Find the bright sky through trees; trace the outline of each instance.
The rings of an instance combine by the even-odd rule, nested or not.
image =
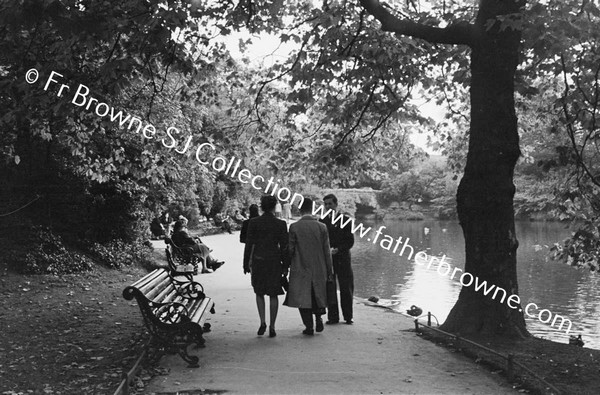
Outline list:
[[[222,37],[222,41],[225,43],[233,58],[239,60],[247,58],[251,65],[257,67],[269,67],[278,62],[283,62],[289,55],[291,51],[298,48],[298,44],[290,40],[284,43],[280,42],[279,38],[275,36],[266,34],[252,35],[245,33],[232,32],[229,36]],[[423,115],[433,118],[437,122],[441,121],[444,116],[444,109],[431,101],[419,100],[415,100],[422,111]],[[410,137],[411,142],[424,150],[430,154],[437,154],[437,152],[427,145],[428,136],[435,139],[427,130],[422,133],[412,133]],[[244,54],[240,50],[240,40],[246,40],[252,38],[252,43],[248,45]]]

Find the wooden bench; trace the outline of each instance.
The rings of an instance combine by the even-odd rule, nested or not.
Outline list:
[[[190,367],[198,367],[199,358],[195,356],[190,356],[187,351],[188,346],[195,343],[197,348],[204,347],[203,333],[210,331],[210,323],[205,323],[209,312],[215,314],[213,299],[205,296],[202,284],[186,279],[185,281],[179,280],[172,275],[168,269],[158,268],[124,289],[123,294],[124,298],[128,300],[136,299],[141,311],[145,324],[155,341],[176,350],[183,359],[188,362]]]

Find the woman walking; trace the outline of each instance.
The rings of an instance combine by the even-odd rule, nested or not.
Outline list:
[[[289,289],[284,305],[298,308],[305,327],[303,334],[308,335],[313,335],[315,330],[320,333],[324,328],[321,316],[325,313],[325,308],[327,304],[327,281],[332,279],[332,264],[327,227],[311,215],[313,203],[311,199],[305,198],[300,210],[302,216],[300,220],[290,226],[289,239],[289,250],[291,261],[289,284]],[[313,314],[315,315],[316,326],[313,330]]]
[[[266,330],[266,309],[264,296],[268,295],[270,299],[270,316],[269,337],[276,337],[275,324],[278,311],[278,295],[284,294],[281,284],[281,278],[288,266],[287,252],[288,244],[288,235],[286,222],[275,218],[274,212],[277,201],[275,197],[268,195],[261,197],[262,215],[251,219],[248,223],[248,229],[246,234],[244,258],[244,273],[251,272],[251,282],[256,296],[256,300],[260,321],[258,335],[263,335]]]

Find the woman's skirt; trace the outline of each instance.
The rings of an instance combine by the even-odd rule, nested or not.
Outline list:
[[[251,280],[254,291],[258,296],[267,295],[272,296],[283,295],[284,293],[281,282],[282,272],[282,267],[281,262],[277,259],[258,259],[254,256],[251,266]]]

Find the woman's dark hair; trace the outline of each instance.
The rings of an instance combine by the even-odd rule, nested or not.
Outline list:
[[[177,220],[174,225],[173,230],[174,231],[178,231],[180,230],[184,227],[183,222],[182,220]]]
[[[276,206],[277,202],[277,199],[273,196],[269,195],[265,195],[261,197],[261,200],[260,205],[263,212],[269,212],[273,210]]]
[[[249,218],[253,218],[259,216],[259,210],[258,205],[254,204],[253,204],[249,206]]]

